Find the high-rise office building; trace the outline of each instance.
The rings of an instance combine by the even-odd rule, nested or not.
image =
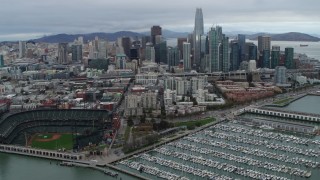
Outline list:
[[[155,62],[155,49],[152,45],[151,43],[147,43],[146,46],[145,55],[145,59],[151,61],[151,62]]]
[[[272,51],[280,51],[280,46],[276,45],[273,45],[272,47]]]
[[[238,43],[240,47],[240,57],[241,61],[244,61],[246,56],[245,46],[246,42],[246,38],[244,34],[238,34]]]
[[[230,64],[230,69],[231,71],[235,71],[239,69],[240,63],[241,62],[240,57],[240,47],[237,41],[232,41],[231,43],[231,47]]]
[[[72,60],[73,62],[82,61],[82,45],[72,45]]]
[[[258,56],[257,51],[257,46],[254,44],[250,44],[248,50],[248,59],[251,60],[257,60]]]
[[[168,42],[164,41],[160,43],[155,45],[154,47],[155,49],[155,57],[156,63],[162,63],[167,64],[167,43]]]
[[[128,57],[130,57],[131,41],[130,37],[122,37],[121,42],[122,48],[123,46],[124,54]]]
[[[220,70],[222,70],[224,72],[229,72],[230,68],[230,63],[229,46],[229,38],[224,35],[223,36],[222,41],[219,48],[220,48],[220,62],[219,64],[221,65]]]
[[[180,59],[183,59],[183,44],[184,42],[188,42],[188,39],[186,38],[178,38],[177,41],[177,46],[179,50],[180,55]]]
[[[144,50],[146,48],[146,44],[151,42],[151,37],[149,36],[143,36],[141,39],[141,46]]]
[[[275,69],[275,84],[278,85],[285,84],[287,83],[286,72],[286,67],[282,66],[277,66]]]
[[[156,43],[156,36],[161,35],[162,35],[162,28],[159,26],[152,26],[151,29],[151,41],[153,44],[154,46]]]
[[[4,57],[1,53],[0,56],[0,67],[4,67]]]
[[[285,67],[288,69],[293,69],[294,67],[293,56],[294,58],[294,48],[290,47],[286,47],[285,50]]]
[[[180,56],[179,49],[176,47],[168,47],[168,62],[169,68],[172,66],[176,66],[178,65],[180,60]]]
[[[26,51],[26,42],[24,41],[19,41],[19,58],[21,58],[25,57]]]
[[[208,54],[209,54],[208,41],[208,39],[206,35],[201,35],[200,42],[200,50],[201,48],[200,55],[200,72],[204,72],[206,68],[205,55]]]
[[[58,63],[61,64],[66,64],[70,63],[68,61],[68,43],[59,43],[58,46]]]
[[[191,53],[191,47],[190,43],[185,43],[187,42],[183,43],[183,57],[184,57],[183,59],[184,71],[187,72],[191,70],[191,57],[190,59]]]
[[[262,57],[263,61],[262,62],[262,68],[270,68],[270,50],[265,49],[264,51],[263,49]]]
[[[271,68],[274,69],[275,69],[276,66],[279,66],[280,58],[280,47],[278,48],[272,48],[271,55]]]
[[[196,69],[198,69],[200,68],[201,58],[201,37],[204,33],[204,27],[202,10],[201,8],[197,8],[196,10],[195,19],[195,23],[193,35],[193,50],[194,48],[193,57],[193,64],[197,65],[196,66]]]
[[[264,50],[270,50],[271,48],[271,37],[269,36],[258,36],[258,49],[261,54],[263,51]]]
[[[208,33],[209,43],[209,49],[210,67],[210,72],[216,72],[220,71],[219,54],[219,49],[220,39],[222,38],[219,36],[223,34],[220,32],[221,27],[217,26],[216,27],[212,27]]]
[[[107,58],[107,42],[102,40],[99,40],[98,47],[99,45],[98,50],[98,57],[99,59],[103,59]]]

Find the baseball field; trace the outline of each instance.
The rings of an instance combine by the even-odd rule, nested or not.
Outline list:
[[[73,139],[74,135],[73,134],[69,134],[51,133],[39,133],[32,136],[30,142],[29,140],[29,145],[34,148],[44,149],[51,150],[63,150],[61,149],[69,150],[73,148]]]

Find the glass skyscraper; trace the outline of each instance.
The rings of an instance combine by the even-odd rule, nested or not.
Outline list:
[[[196,11],[195,19],[195,23],[193,35],[194,54],[193,59],[194,62],[192,62],[196,65],[197,71],[200,67],[201,59],[201,35],[205,34],[204,33],[204,29],[203,16],[202,10],[201,8],[197,8]]]

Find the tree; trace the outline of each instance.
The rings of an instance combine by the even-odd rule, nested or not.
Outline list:
[[[134,123],[132,117],[133,116],[129,116],[127,120],[127,125],[131,127],[135,124]]]
[[[145,123],[146,119],[146,115],[145,114],[141,116],[140,117],[140,123]]]

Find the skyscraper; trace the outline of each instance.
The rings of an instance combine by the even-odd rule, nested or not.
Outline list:
[[[72,61],[74,62],[78,61],[82,61],[82,45],[72,45]]]
[[[271,46],[271,40],[270,36],[258,36],[258,49],[261,54],[263,51],[264,50],[270,50]]]
[[[262,67],[265,68],[270,68],[270,50],[265,49],[264,51],[263,49],[263,56],[262,54],[263,58]]]
[[[277,66],[275,70],[275,84],[278,85],[284,84],[288,83],[285,81],[287,81],[286,74],[286,67],[282,66]]]
[[[124,52],[124,54],[128,57],[130,57],[131,40],[130,37],[122,37],[121,42]]]
[[[168,42],[164,41],[160,43],[155,45],[154,47],[155,49],[155,57],[156,63],[162,63],[167,64],[167,43]]]
[[[224,35],[223,34],[223,38],[222,41],[220,45],[221,54],[220,55],[220,59],[221,59],[220,61],[221,67],[220,69],[224,72],[229,72],[230,63],[229,48],[229,38]]]
[[[231,47],[230,64],[230,69],[231,71],[235,71],[239,69],[240,63],[241,62],[240,59],[240,49],[239,45],[237,41],[232,41],[231,43]]]
[[[168,62],[169,68],[172,66],[177,66],[179,64],[180,56],[179,49],[176,47],[168,47]]]
[[[21,58],[25,57],[26,51],[26,42],[24,41],[19,41],[19,58]]]
[[[294,48],[290,47],[286,47],[285,50],[285,67],[288,69],[293,69],[294,67],[293,57],[294,55]]]
[[[246,41],[245,37],[246,38],[244,34],[238,34],[238,41],[240,48],[240,60],[243,61],[245,60],[246,54],[245,47]],[[250,58],[249,60],[251,60]]]
[[[203,16],[201,7],[196,9],[195,19],[195,23],[193,35],[193,46],[194,50],[193,54],[193,64],[195,64],[197,69],[201,68],[200,67],[201,59],[201,37],[204,33],[204,29]]]
[[[210,67],[209,72],[215,72],[220,71],[219,54],[219,48],[220,32],[221,27],[217,26],[211,28],[208,34],[209,42],[209,49]]]
[[[145,59],[151,61],[151,62],[155,62],[155,49],[152,45],[151,43],[147,43],[146,46],[145,55]]]
[[[156,36],[161,35],[162,35],[162,28],[159,26],[152,26],[151,29],[151,41],[153,44],[154,46],[156,43]]]
[[[274,69],[275,69],[275,67],[279,65],[280,59],[280,46],[272,46],[271,57],[271,68]]]
[[[4,65],[4,57],[1,53],[0,55],[0,67],[3,67]]]
[[[107,58],[107,42],[102,40],[99,40],[98,45],[98,57],[99,59],[103,59]]]
[[[178,38],[177,41],[177,46],[179,50],[180,55],[180,59],[183,59],[183,43],[188,41],[188,39],[186,38]]]
[[[186,71],[190,71],[191,69],[191,61],[190,57],[191,53],[191,47],[190,43],[185,43],[187,42],[183,43],[183,58],[184,56],[183,61],[184,69],[185,73]]]
[[[250,46],[249,44],[249,52],[248,56],[249,60],[257,60],[257,46],[255,44],[251,44]]]
[[[68,49],[67,50],[68,46],[68,43],[59,43],[58,46],[58,63],[61,64],[68,64],[68,51],[67,53]]]

